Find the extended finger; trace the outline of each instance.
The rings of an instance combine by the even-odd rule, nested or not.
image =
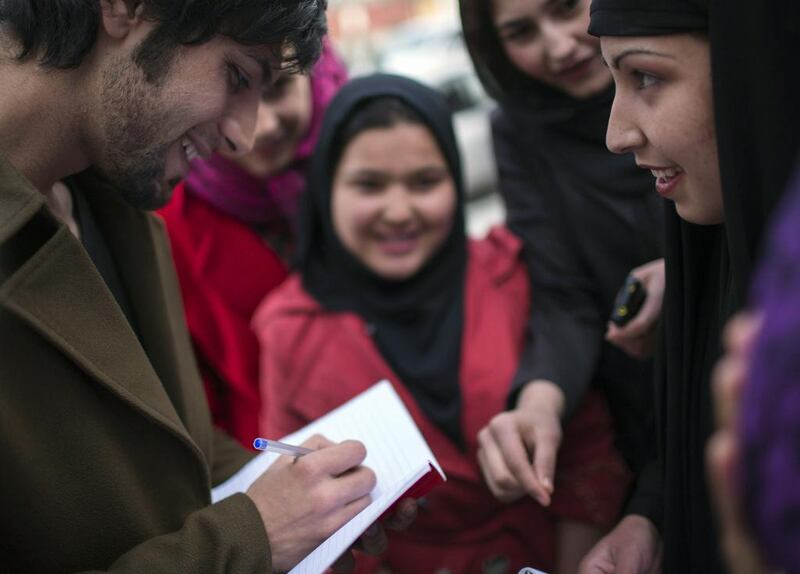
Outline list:
[[[553,491],[553,482],[557,459],[557,453],[561,438],[560,428],[556,424],[546,423],[540,423],[535,432],[535,437],[531,437],[531,442],[535,441],[536,447],[534,455],[534,468],[542,488],[546,491],[547,499],[541,503],[546,506],[550,504],[550,496]]]
[[[545,504],[550,499],[547,490],[543,488],[534,471],[521,432],[516,428],[509,425],[505,425],[491,428],[494,437],[507,467],[511,474],[522,486],[527,493],[537,499],[540,503]],[[538,448],[534,441],[530,441],[527,446]]]
[[[484,479],[493,495],[500,501],[508,502],[525,494],[524,488],[508,469],[502,454],[494,442],[490,441],[482,444],[478,451],[478,457]]]

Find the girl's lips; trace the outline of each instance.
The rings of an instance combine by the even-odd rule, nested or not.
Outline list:
[[[379,239],[379,245],[381,249],[385,254],[394,256],[405,255],[412,252],[416,249],[418,242],[417,234],[408,236],[384,237]]]
[[[578,62],[566,68],[559,71],[555,74],[558,79],[570,82],[577,81],[584,78],[590,71],[596,57],[597,56],[592,56]]]
[[[656,179],[656,190],[661,196],[666,198],[669,197],[675,188],[682,180],[685,174],[684,172],[680,172],[668,179],[660,178]]]

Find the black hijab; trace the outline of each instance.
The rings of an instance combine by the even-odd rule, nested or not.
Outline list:
[[[664,500],[664,572],[723,572],[705,480],[704,447],[713,426],[710,380],[712,370],[721,353],[721,334],[725,323],[744,303],[755,257],[759,250],[763,227],[788,178],[800,133],[800,115],[796,104],[800,99],[794,54],[797,44],[797,3],[756,3],[746,0],[593,0],[591,33],[602,36],[640,36],[705,31],[710,39],[716,128],[726,223],[715,226],[700,226],[680,220],[673,206],[668,209],[666,225],[667,282],[663,312],[665,331],[661,349],[658,390],[659,432]]]
[[[605,148],[605,130],[614,93],[613,86],[588,99],[578,100],[557,89],[550,87],[520,71],[508,58],[492,23],[493,19],[489,0],[460,0],[460,12],[466,44],[477,73],[485,89],[500,105],[503,109],[527,123],[532,123],[543,128],[555,129],[567,136],[602,143],[602,156],[613,157]],[[596,166],[582,168],[575,166],[579,171],[578,177],[597,177]],[[569,155],[569,150],[557,149],[552,153],[560,155]],[[532,153],[548,152],[546,149],[532,149]]]
[[[423,412],[456,444],[461,445],[459,373],[463,319],[463,298],[467,256],[467,247],[464,220],[464,194],[459,156],[448,107],[440,94],[414,81],[397,76],[379,74],[353,80],[343,87],[328,107],[312,161],[309,183],[301,214],[297,264],[306,289],[329,311],[353,311],[364,319],[381,354],[415,398]],[[456,187],[457,201],[452,230],[440,250],[411,278],[401,281],[390,281],[377,276],[347,251],[336,235],[331,218],[331,194],[336,161],[343,156],[340,141],[341,131],[366,103],[385,96],[397,99],[415,112],[435,138],[447,162]]]
[[[550,255],[541,253],[549,248],[536,232],[544,204],[551,227],[558,230],[574,262],[567,267],[581,269],[580,275],[559,277],[555,283],[541,274],[532,273],[532,303],[534,307],[530,325],[533,342],[527,348],[511,385],[517,391],[533,379],[544,378],[554,380],[566,394],[568,416],[577,406],[589,384],[604,388],[616,422],[619,445],[628,460],[635,468],[652,455],[651,440],[642,429],[652,422],[651,364],[632,359],[602,339],[615,294],[631,269],[662,256],[661,200],[654,191],[652,176],[636,166],[631,154],[615,155],[606,148],[605,139],[614,91],[613,85],[588,99],[577,99],[524,74],[509,60],[493,24],[490,0],[460,0],[460,11],[466,45],[485,90],[499,103],[497,122],[514,127],[513,146],[524,159],[526,172],[532,178],[524,190],[505,189],[504,193],[528,197],[505,197],[510,206],[506,225],[526,243],[525,253],[529,269]],[[563,283],[570,283],[570,290],[588,293],[594,308],[587,319],[582,310],[564,309],[572,299],[564,296]],[[593,233],[583,238],[579,232],[588,221]],[[558,314],[550,313],[551,307],[558,307]]]
[[[591,7],[591,20],[588,33],[598,36],[655,36],[695,31],[704,32],[708,31],[708,0],[593,0]]]

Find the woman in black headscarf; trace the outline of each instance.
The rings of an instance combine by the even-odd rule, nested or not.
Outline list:
[[[652,170],[658,192],[675,203],[667,208],[666,241],[667,282],[662,360],[657,387],[659,464],[652,468],[653,491],[662,490],[664,572],[722,572],[705,480],[703,459],[704,447],[712,427],[709,381],[712,368],[721,351],[720,336],[723,324],[743,302],[763,226],[789,175],[798,141],[798,83],[792,53],[797,44],[797,8],[790,3],[707,0],[593,0],[590,32],[601,37],[603,54],[612,69],[618,87],[607,138],[611,150],[634,153],[639,164]],[[626,547],[626,540],[612,537],[603,544],[607,552]]]
[[[377,75],[355,80],[343,88],[329,107],[313,162],[306,206],[301,218],[298,270],[259,310],[254,327],[262,343],[261,389],[266,409],[261,430],[277,437],[301,427],[385,378],[393,384],[448,476],[448,482],[429,492],[413,530],[393,535],[385,564],[394,572],[513,572],[528,564],[554,572],[574,573],[581,553],[574,544],[555,568],[556,545],[586,533],[602,533],[615,522],[628,486],[628,471],[614,448],[610,416],[598,394],[590,394],[567,428],[555,480],[557,489],[547,510],[529,497],[499,503],[484,483],[477,461],[477,433],[504,405],[525,337],[529,284],[520,255],[520,240],[501,227],[481,241],[467,241],[464,231],[464,195],[450,114],[441,95],[404,77]]]
[[[524,257],[532,282],[532,294],[529,339],[513,381],[508,412],[499,414],[481,435],[482,466],[488,482],[499,497],[523,491],[547,505],[552,489],[553,461],[557,459],[561,421],[569,418],[590,386],[604,390],[615,418],[618,443],[632,468],[638,472],[653,455],[652,363],[645,359],[652,349],[663,289],[663,261],[661,257],[661,200],[653,194],[651,178],[636,167],[632,158],[613,155],[605,146],[605,135],[613,94],[613,82],[599,55],[599,41],[587,33],[590,0],[460,0],[461,14],[467,45],[482,82],[499,104],[492,123],[501,190],[507,209],[507,226],[524,241]],[[639,314],[623,329],[607,324],[617,294],[630,271],[645,283],[650,293]],[[628,503],[629,512],[647,516],[656,510],[647,491],[636,491]]]

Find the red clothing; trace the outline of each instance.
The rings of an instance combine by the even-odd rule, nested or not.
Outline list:
[[[254,311],[263,298],[288,276],[287,266],[250,226],[217,210],[204,201],[188,193],[182,184],[175,189],[171,202],[159,212],[167,225],[184,303],[187,322],[204,382],[214,422],[246,446],[250,446],[258,431],[258,419],[261,403],[258,388],[258,342],[250,326]]]
[[[555,518],[571,518],[607,527],[616,519],[629,483],[628,471],[612,446],[613,434],[610,417],[599,395],[591,396],[567,428],[559,459],[554,501],[550,509],[544,509],[529,497],[512,504],[499,504],[485,485],[477,461],[477,433],[496,414],[504,410],[509,388],[525,338],[529,292],[527,275],[518,257],[520,242],[507,231],[498,228],[484,241],[470,243],[466,282],[461,374],[462,431],[467,451],[462,452],[422,414],[415,401],[382,358],[361,318],[351,313],[334,313],[324,310],[304,289],[296,274],[266,300],[256,314],[254,326],[262,345],[261,391],[265,407],[261,419],[261,431],[267,436],[283,436],[305,425],[386,377],[393,383],[448,476],[448,482],[430,492],[416,522],[408,532],[390,534],[390,544],[385,560],[393,572],[433,572],[441,568],[454,572],[482,572],[487,560],[509,560],[511,573],[526,565],[552,569],[554,540],[552,523]]]

